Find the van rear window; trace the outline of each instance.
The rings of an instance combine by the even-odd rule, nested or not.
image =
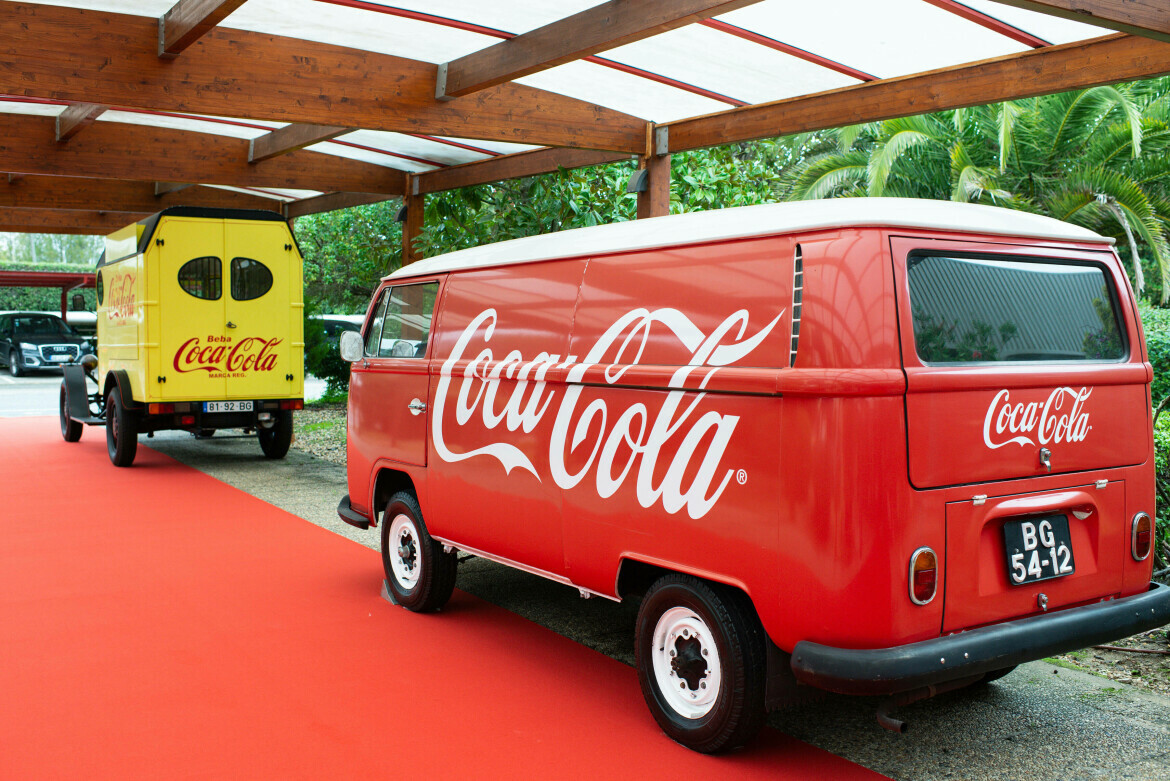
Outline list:
[[[1100,265],[995,257],[949,256],[912,252],[908,259],[908,278],[915,342],[919,358],[926,364],[955,364],[1001,362],[1103,362],[1123,360],[1127,354],[1115,307],[1115,295]]]

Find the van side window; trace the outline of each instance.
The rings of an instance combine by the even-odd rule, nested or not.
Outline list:
[[[365,356],[377,356],[379,343],[381,339],[385,314],[386,304],[391,291],[387,289],[381,295],[375,306],[369,329],[365,336]]]
[[[995,363],[1113,362],[1123,360],[1128,353],[1115,306],[1115,295],[1102,267],[1095,264],[985,256],[941,256],[917,251],[908,258],[908,277],[915,343],[920,360],[927,364]]]
[[[187,262],[179,269],[178,280],[180,287],[186,292],[194,297],[205,300],[219,300],[222,294],[222,261],[217,257],[206,256],[193,259]]]
[[[426,283],[390,288],[379,350],[379,357],[421,358],[425,356],[438,286],[437,282]]]
[[[273,277],[271,271],[261,262],[251,259],[236,256],[231,262],[231,294],[233,299],[239,301],[246,301],[256,299],[267,293],[273,285]]]

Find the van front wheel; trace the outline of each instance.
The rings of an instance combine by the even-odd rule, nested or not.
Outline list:
[[[765,718],[766,647],[763,631],[748,598],[741,591],[686,575],[672,574],[659,578],[644,598],[638,614],[636,633],[636,665],[643,695],[655,719],[670,738],[688,748],[703,753],[715,753],[741,747],[758,732]]]
[[[124,467],[129,466],[133,463],[137,446],[138,422],[134,412],[123,406],[120,389],[115,385],[107,397],[106,414],[107,447],[110,460],[115,466]]]
[[[455,552],[445,553],[441,544],[432,539],[426,529],[417,499],[412,492],[402,491],[393,495],[387,504],[381,523],[381,540],[382,556],[387,584],[396,603],[414,612],[433,612],[439,610],[449,599],[454,589],[457,561]]]
[[[293,421],[292,412],[288,410],[283,410],[276,415],[273,424],[270,428],[259,428],[257,432],[259,443],[264,454],[267,458],[274,459],[284,458],[288,451],[291,443],[293,430]]]

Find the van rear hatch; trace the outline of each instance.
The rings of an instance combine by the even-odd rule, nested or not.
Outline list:
[[[901,339],[907,382],[906,407],[910,481],[919,489],[1112,468],[1143,463],[1149,451],[1148,368],[1144,360],[1129,288],[1112,252],[896,238],[891,241],[899,282]]]

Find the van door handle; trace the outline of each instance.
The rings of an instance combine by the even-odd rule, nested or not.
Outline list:
[[[426,404],[419,399],[415,398],[407,405],[412,415],[416,416],[426,411]]]
[[[226,327],[235,329],[237,326],[236,324],[230,321],[226,322]]]

